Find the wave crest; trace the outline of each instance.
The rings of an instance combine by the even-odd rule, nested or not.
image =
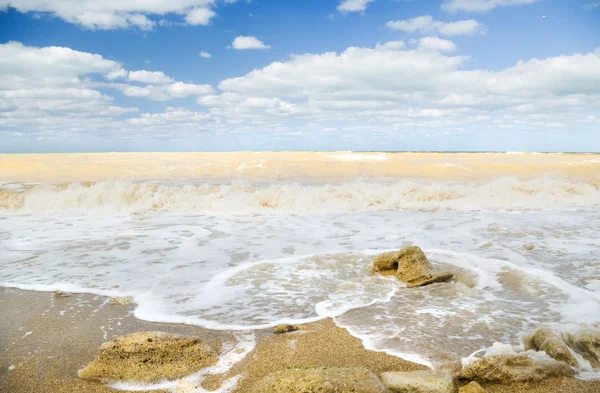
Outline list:
[[[359,180],[334,184],[322,184],[276,183],[261,185],[239,182],[224,184],[162,184],[154,182],[105,181],[96,183],[87,182],[56,185],[8,185],[0,186],[0,212],[18,214],[35,214],[68,211],[114,213],[124,214],[158,212],[216,215],[221,214],[315,214],[391,210],[431,210],[444,209],[470,211],[475,210],[506,210],[537,209],[600,205],[600,181],[583,180],[579,181],[547,177],[528,180],[506,178],[484,183],[428,182],[411,180],[388,182]]]

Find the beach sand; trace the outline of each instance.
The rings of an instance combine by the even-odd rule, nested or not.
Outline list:
[[[50,293],[25,291],[0,287],[0,393],[100,393],[117,391],[100,383],[80,380],[76,372],[94,359],[101,344],[118,336],[139,331],[158,331],[198,336],[217,351],[225,341],[234,341],[232,333],[184,325],[151,323],[138,320],[132,314],[132,305],[109,304],[107,298],[85,294],[74,294],[70,297],[56,298]],[[223,380],[238,374],[244,375],[235,392],[245,393],[252,384],[267,374],[290,367],[316,367],[355,366],[364,367],[379,375],[383,372],[423,369],[424,367],[386,354],[365,350],[360,341],[338,327],[330,319],[305,325],[297,332],[274,336],[270,330],[255,331],[258,342],[256,350],[224,375],[217,375],[207,378],[203,384],[208,391],[217,388]],[[485,386],[490,393],[505,392],[527,393],[600,392],[600,381],[585,382],[573,379],[549,380],[533,385],[511,385]],[[9,366],[14,366],[14,370],[8,372]]]

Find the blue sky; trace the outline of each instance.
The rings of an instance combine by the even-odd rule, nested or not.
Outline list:
[[[54,0],[0,0],[0,152],[119,151],[317,150],[600,151],[600,0],[308,0],[304,1],[166,0]]]

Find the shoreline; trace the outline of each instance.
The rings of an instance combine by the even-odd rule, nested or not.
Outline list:
[[[0,391],[15,393],[67,393],[113,393],[118,391],[98,382],[80,380],[76,372],[94,359],[102,343],[125,334],[144,331],[159,331],[199,337],[218,352],[222,347],[235,342],[234,332],[210,330],[195,326],[147,322],[139,320],[132,315],[133,305],[110,304],[105,297],[88,294],[73,294],[69,297],[56,297],[51,293],[0,287],[0,332]],[[426,367],[384,353],[366,350],[360,340],[352,336],[344,329],[336,326],[330,318],[322,321],[301,325],[299,331],[281,335],[272,334],[272,329],[255,330],[256,346],[250,354],[234,365],[225,374],[208,376],[201,385],[208,391],[216,390],[224,381],[236,376],[242,376],[233,393],[245,393],[257,381],[268,374],[288,368],[325,367],[363,367],[378,375],[387,371],[401,371],[422,370]],[[542,393],[600,392],[600,381],[585,381],[574,379],[550,379],[539,383],[485,386],[488,392]],[[14,370],[9,371],[9,366],[14,366]],[[157,393],[168,391],[152,390]]]

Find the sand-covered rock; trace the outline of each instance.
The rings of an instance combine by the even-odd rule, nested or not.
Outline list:
[[[432,274],[431,269],[431,264],[423,252],[419,247],[413,246],[395,252],[380,254],[375,258],[373,266],[373,273],[388,275],[394,275],[400,280],[404,282],[410,287],[418,287],[439,282],[446,282],[451,280],[453,276],[451,273]]]
[[[584,330],[572,336],[571,335],[570,340],[574,349],[584,357],[596,362],[600,362],[600,330]]]
[[[100,379],[151,383],[163,380],[172,380],[184,377],[217,362],[218,356],[213,349],[198,338],[175,335],[157,332],[141,332],[119,337],[102,345],[100,353],[92,363],[80,371],[79,376],[84,379]]]
[[[535,382],[554,377],[570,377],[574,376],[574,371],[569,365],[563,362],[553,361],[537,361],[527,356],[515,355],[500,355],[496,356],[490,356],[474,362],[464,367],[459,375],[460,380],[475,381],[481,383],[503,383],[526,382]]]
[[[456,393],[456,387],[451,375],[428,370],[404,372],[387,372],[382,374],[382,381],[393,393]]]
[[[320,393],[383,393],[388,392],[382,383],[373,373],[368,370],[360,368],[311,368],[309,369],[290,369],[284,370],[268,375],[253,385],[250,390],[250,393],[307,393],[311,392]]]
[[[538,351],[543,351],[557,361],[562,361],[572,366],[577,366],[578,363],[574,355],[572,354],[570,349],[557,332],[549,328],[545,327],[539,329],[531,336],[529,340],[526,340],[526,349],[534,349]]]
[[[273,331],[274,334],[283,334],[296,331],[300,329],[297,326],[293,325],[281,325],[276,327],[275,327]]]
[[[458,393],[486,393],[486,390],[478,383],[474,381],[471,381],[470,383],[462,387],[458,390]]]

